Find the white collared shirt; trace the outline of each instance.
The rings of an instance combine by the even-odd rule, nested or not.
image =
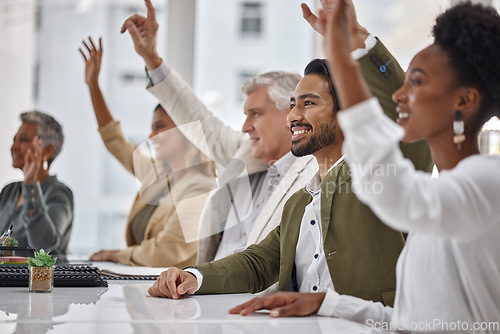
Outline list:
[[[304,214],[302,218],[298,242],[297,242],[295,258],[297,285],[300,292],[317,292],[324,291],[328,288],[333,289],[333,284],[331,278],[324,251],[321,215],[321,179],[318,171],[306,188],[313,198],[311,202],[306,206]],[[345,159],[343,155],[328,171],[328,172]]]
[[[267,171],[263,172],[259,179],[254,181],[258,182],[252,190],[252,198],[247,198],[249,193],[248,189],[237,188],[233,195],[236,203],[244,203],[249,206],[243,210],[239,210],[242,214],[241,216],[229,215],[226,221],[226,226],[232,226],[224,230],[223,236],[215,256],[214,261],[244,250],[247,245],[249,237],[257,219],[284,175],[285,175],[296,158],[290,151],[267,169]]]

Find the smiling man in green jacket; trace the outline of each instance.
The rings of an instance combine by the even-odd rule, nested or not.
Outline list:
[[[162,274],[149,291],[152,296],[167,297],[177,299],[181,295],[195,293],[199,294],[257,292],[262,291],[278,281],[280,291],[320,292],[329,287],[341,294],[347,294],[392,305],[395,292],[395,265],[400,252],[404,245],[404,234],[386,227],[371,211],[357,199],[353,191],[352,185],[348,165],[344,160],[341,151],[343,136],[337,124],[336,113],[339,109],[338,104],[326,63],[321,60],[314,60],[306,68],[304,77],[299,83],[291,100],[291,110],[288,118],[293,133],[292,153],[299,156],[312,154],[318,162],[319,171],[308,186],[294,194],[285,205],[280,225],[261,242],[250,246],[245,250],[217,261],[202,264],[183,270],[172,268]],[[379,100],[386,114],[395,120],[397,116],[391,96],[404,80],[404,73],[397,62],[381,43],[355,22],[351,40],[360,42],[351,46],[365,53],[358,61],[372,92]],[[402,150],[418,169],[430,171],[432,164],[426,142],[402,145]],[[366,172],[389,173],[395,171],[374,169]]]

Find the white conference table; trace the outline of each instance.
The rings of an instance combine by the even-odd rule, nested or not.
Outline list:
[[[0,288],[0,333],[114,333],[118,334],[133,333],[180,333],[184,334],[227,333],[256,333],[260,334],[299,333],[313,334],[318,333],[373,333],[372,329],[363,325],[340,319],[324,317],[283,318],[273,319],[264,311],[244,317],[239,315],[228,314],[228,309],[252,298],[251,294],[237,294],[193,296],[178,300],[174,300],[150,297],[146,292],[153,281],[109,281],[108,288],[54,288],[51,294],[28,293],[28,288]]]

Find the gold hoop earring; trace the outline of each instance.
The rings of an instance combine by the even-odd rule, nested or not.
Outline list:
[[[455,119],[453,123],[453,128],[455,136],[453,138],[453,142],[457,144],[457,148],[460,152],[461,148],[461,143],[464,142],[465,138],[466,138],[464,132],[464,123],[462,119],[462,112],[458,109],[455,113]]]

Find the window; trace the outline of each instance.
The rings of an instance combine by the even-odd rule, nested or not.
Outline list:
[[[249,79],[250,79],[256,75],[257,75],[257,71],[245,70],[244,70],[239,72],[237,76],[237,80],[238,84],[235,86],[238,88],[236,94],[237,92],[237,101],[244,101],[241,91],[241,88],[244,83]]]
[[[262,33],[262,17],[263,7],[261,3],[255,2],[247,2],[242,4],[241,27],[241,35],[245,37],[250,36],[256,37],[260,37]]]
[[[489,121],[485,123],[479,135],[480,151],[483,154],[496,155],[500,154],[500,120],[496,117],[492,117]]]

